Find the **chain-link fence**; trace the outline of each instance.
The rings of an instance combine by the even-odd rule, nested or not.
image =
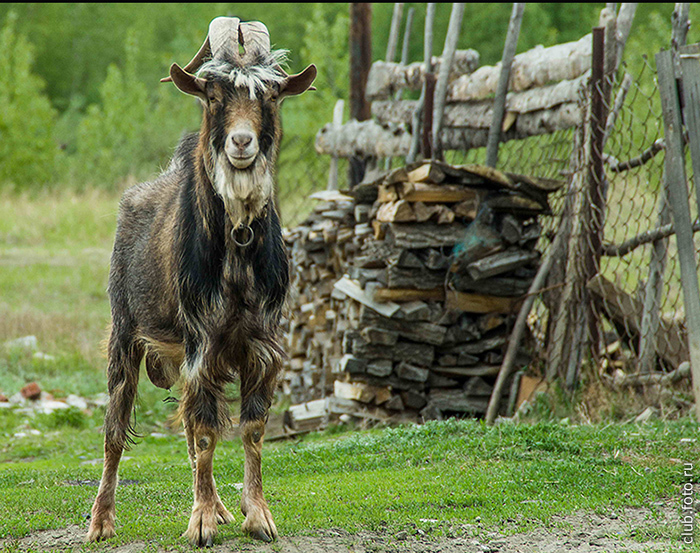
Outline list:
[[[602,170],[597,183],[589,168],[593,165],[590,84],[582,85],[580,99],[581,113],[586,113],[580,127],[502,143],[497,169],[567,182],[558,193],[550,196],[551,216],[541,219],[544,227],[538,248],[544,253],[554,248],[554,265],[528,322],[539,351],[541,374],[575,388],[582,374],[614,385],[658,383],[661,373],[676,383],[689,356],[682,289],[671,213],[664,184],[664,128],[655,69],[647,59],[633,70],[623,65],[603,98],[606,122],[600,139],[604,145],[601,158]],[[287,227],[301,221],[313,207],[307,199],[311,192],[327,188],[329,157],[306,155],[315,145],[297,140],[280,162],[280,203]],[[485,147],[462,152],[446,152],[446,160],[452,164],[485,163]],[[303,170],[285,172],[285,165],[315,157],[312,162],[304,161]],[[339,174],[343,177],[347,168],[342,159]],[[689,156],[686,172],[692,182]]]

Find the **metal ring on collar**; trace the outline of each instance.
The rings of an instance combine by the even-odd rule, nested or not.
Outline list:
[[[231,232],[231,237],[235,244],[240,247],[244,247],[248,246],[253,242],[254,238],[254,232],[252,228],[248,225],[244,225],[237,229],[233,229]],[[237,236],[238,231],[245,231],[245,239],[241,241],[238,240],[236,234]]]

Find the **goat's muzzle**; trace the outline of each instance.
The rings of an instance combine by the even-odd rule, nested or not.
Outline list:
[[[250,130],[238,128],[230,131],[226,139],[225,148],[226,155],[231,164],[237,169],[244,169],[249,167],[254,161],[259,151],[259,144],[256,134]]]

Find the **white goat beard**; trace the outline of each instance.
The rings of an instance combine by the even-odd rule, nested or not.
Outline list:
[[[214,187],[223,200],[226,211],[235,230],[244,225],[249,225],[263,210],[272,196],[274,189],[273,177],[268,169],[266,160],[260,156],[255,160],[252,166],[244,170],[237,170],[231,167],[225,153],[220,153],[215,161],[214,182]]]

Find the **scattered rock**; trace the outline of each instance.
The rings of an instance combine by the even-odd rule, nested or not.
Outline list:
[[[36,351],[38,348],[38,341],[35,335],[29,335],[5,342],[4,345],[7,349],[22,349],[30,351]]]
[[[31,382],[23,387],[20,391],[21,395],[26,399],[35,400],[39,400],[41,397],[41,390],[39,386],[36,382]]]

